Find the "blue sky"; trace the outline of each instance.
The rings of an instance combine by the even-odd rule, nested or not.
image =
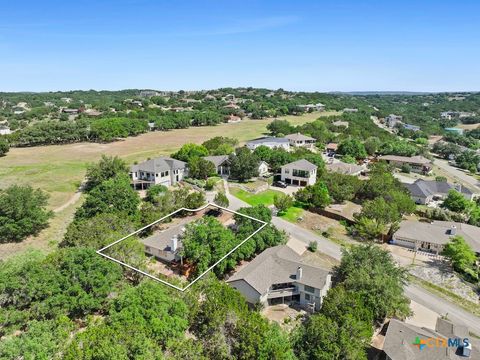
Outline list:
[[[0,2],[0,91],[48,91],[52,90],[150,88],[170,90],[207,89],[229,86],[248,86],[313,91],[405,90],[414,91],[443,91],[480,90],[480,1],[409,1],[320,1],[286,0],[266,1],[210,1],[152,0],[40,1],[19,0]]]

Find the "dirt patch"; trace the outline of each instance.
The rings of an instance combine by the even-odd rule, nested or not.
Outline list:
[[[261,313],[265,317],[269,320],[278,323],[285,331],[289,332],[293,330],[301,321],[306,315],[306,312],[303,310],[297,310],[292,308],[285,304],[280,304],[278,305],[268,306],[263,309]]]

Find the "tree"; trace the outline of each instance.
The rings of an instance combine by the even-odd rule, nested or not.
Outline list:
[[[367,153],[364,146],[359,140],[352,138],[345,140],[340,143],[338,149],[338,153],[343,155],[347,155],[352,157],[356,159],[363,159],[367,157]]]
[[[20,242],[28,236],[38,234],[39,231],[47,227],[49,218],[53,217],[53,212],[46,210],[49,196],[39,189],[34,189],[30,186],[25,186],[13,185],[5,189],[0,191],[0,243],[13,242]]]
[[[293,204],[293,199],[290,195],[284,194],[275,194],[274,197],[274,204],[277,209],[279,213],[283,213],[289,209]]]
[[[238,140],[234,138],[222,137],[223,136],[218,136],[205,141],[202,145],[209,150],[210,155],[229,155],[234,151],[234,147],[238,145]]]
[[[375,155],[379,148],[380,148],[381,142],[379,138],[377,137],[368,137],[364,144],[366,152],[367,150],[368,155],[372,155],[371,156]]]
[[[8,152],[10,147],[8,142],[0,136],[0,157],[5,156]]]
[[[189,209],[195,209],[199,208],[205,204],[206,200],[204,192],[194,191],[187,195],[185,199],[184,206],[185,207]]]
[[[442,207],[446,208],[449,210],[460,213],[465,213],[469,211],[472,205],[470,201],[464,197],[461,193],[453,189],[451,189],[448,194],[443,203],[442,202]]]
[[[277,136],[280,134],[287,135],[293,133],[295,129],[294,128],[287,120],[282,120],[276,119],[267,125],[267,128],[273,136]]]
[[[91,190],[87,196],[85,201],[81,208],[78,209],[75,215],[77,219],[92,217],[100,213],[124,213],[129,216],[136,216],[138,213],[138,206],[140,203],[139,195],[132,189],[128,176],[122,175],[105,181]]]
[[[154,184],[156,185],[152,185],[146,190],[146,194],[145,201],[152,203],[155,203],[157,198],[164,195],[169,190],[166,186],[158,184]]]
[[[213,202],[218,205],[227,208],[229,205],[229,201],[227,197],[224,193],[220,192],[218,192],[215,196]]]
[[[407,281],[407,270],[397,266],[389,252],[378,247],[372,244],[353,246],[347,250],[342,250],[343,256],[340,264],[335,270],[334,276],[337,283],[341,283],[347,291],[357,293],[360,297],[368,310],[371,311],[374,320],[380,323],[387,317],[396,316],[401,318],[410,314],[409,301],[404,295],[403,288]]]
[[[466,169],[473,173],[475,173],[478,171],[478,167],[480,163],[480,156],[473,151],[469,150],[461,152],[459,155],[456,156],[455,161],[457,165],[461,168]]]
[[[103,155],[101,159],[97,164],[89,165],[87,169],[86,178],[85,189],[88,191],[92,189],[100,184],[104,181],[115,177],[118,175],[128,175],[129,170],[125,162],[121,159],[116,156],[114,157]]]
[[[209,155],[209,151],[208,150],[205,146],[192,143],[187,143],[182,146],[176,153],[172,154],[172,158],[183,161],[188,163],[191,159],[201,157],[207,156]]]
[[[446,256],[451,261],[453,266],[457,271],[464,272],[468,269],[472,267],[476,259],[476,254],[472,249],[466,242],[463,237],[459,236],[453,236],[450,242],[445,245],[442,255]]]
[[[315,314],[310,317],[304,325],[300,327],[294,337],[294,350],[299,360],[305,360],[314,359],[321,360],[342,359],[363,360],[367,359],[365,351],[363,347],[363,339],[359,343],[359,337],[355,334],[351,334],[343,333],[334,319],[332,319],[322,314]]]
[[[359,191],[363,185],[363,181],[359,179],[355,176],[348,175],[332,172],[333,173],[327,172],[322,175],[321,179],[325,184],[327,186],[328,192],[332,199],[337,203],[342,203],[346,201],[350,201],[354,199]]]
[[[68,227],[63,240],[60,245],[63,247],[85,247],[99,249],[131,233],[135,230],[134,225],[127,219],[114,213],[101,213],[99,214],[87,219],[80,219],[72,222]]]
[[[210,161],[199,157],[195,157],[190,159],[188,166],[189,172],[189,176],[196,179],[206,179],[210,176],[216,175],[216,170],[215,165]]]
[[[258,170],[259,160],[248,148],[244,147],[237,149],[236,154],[231,154],[229,158],[230,164],[230,177],[237,180],[241,181],[245,181],[253,177],[258,176]]]
[[[370,241],[374,241],[379,239],[381,235],[383,235],[386,231],[386,225],[380,221],[376,219],[370,219],[364,216],[360,216],[357,220],[355,224],[355,228],[360,238]]]
[[[322,182],[317,181],[314,185],[309,185],[302,189],[298,190],[295,194],[295,198],[299,201],[314,209],[322,209],[330,204],[330,198],[328,190],[325,184]]]
[[[236,244],[235,238],[232,232],[221,224],[216,218],[210,217],[205,217],[187,225],[182,239],[183,245],[181,252],[185,260],[195,265],[195,268],[191,276],[193,278],[198,276],[230,251]],[[232,257],[228,257],[218,264],[213,270],[218,276],[223,275],[226,271],[230,270],[235,266],[236,262]]]

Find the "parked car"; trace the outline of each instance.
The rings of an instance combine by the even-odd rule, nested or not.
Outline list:
[[[277,181],[273,182],[272,186],[283,188],[287,188],[287,184],[285,182],[281,181]]]

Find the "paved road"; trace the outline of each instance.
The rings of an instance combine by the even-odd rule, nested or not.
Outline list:
[[[405,289],[406,296],[420,304],[442,315],[448,314],[449,318],[452,322],[468,326],[470,331],[480,335],[480,318],[443,299],[436,296],[423,288],[413,284],[409,284]],[[299,226],[274,216],[272,223],[278,228],[285,231],[295,238],[307,244],[315,240],[318,244],[318,250],[336,259],[340,260],[341,256],[341,247],[327,239]],[[230,204],[229,208],[233,210],[237,210],[242,207],[250,206],[227,192],[227,196],[229,200]]]
[[[473,186],[474,190],[480,191],[480,183],[477,179],[458,169],[448,164],[448,161],[440,159],[435,159],[434,164],[450,174],[453,177],[461,182],[463,182],[467,185]]]

